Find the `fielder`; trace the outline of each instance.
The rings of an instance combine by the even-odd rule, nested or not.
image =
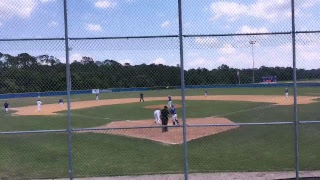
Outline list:
[[[99,100],[99,94],[97,92],[96,96],[96,100]]]
[[[9,105],[6,100],[4,104],[5,112],[8,113]]]
[[[160,112],[161,114],[160,110],[155,110],[154,113],[154,117],[156,125],[157,124],[161,124],[162,123],[160,117]]]
[[[285,90],[286,99],[288,99],[288,92],[289,92],[287,88],[287,86]]]
[[[207,97],[207,89],[205,92],[205,96]]]
[[[168,105],[170,109],[172,105],[172,98],[169,94],[168,99]]]
[[[62,108],[64,103],[62,98],[61,100],[60,98],[59,103],[61,108]]]
[[[179,122],[177,116],[176,110],[174,106],[173,104],[170,110],[171,115],[172,113],[172,119],[173,125],[179,125]]]
[[[41,109],[41,105],[43,103],[39,100],[37,102],[37,106],[39,112]]]
[[[144,102],[144,95],[141,91],[140,96],[140,103],[141,101]]]

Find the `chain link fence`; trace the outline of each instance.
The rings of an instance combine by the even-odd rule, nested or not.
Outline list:
[[[202,0],[198,2],[187,0],[89,0],[85,1],[69,0],[2,0],[0,4],[0,99],[4,109],[0,112],[0,177],[6,179],[86,178],[105,177],[112,179],[257,179],[262,177],[268,179],[320,177],[319,153],[319,89],[320,85],[319,56],[320,33],[319,16],[320,2],[315,0],[268,0]]]

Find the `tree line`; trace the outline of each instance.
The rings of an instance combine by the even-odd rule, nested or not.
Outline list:
[[[180,69],[179,65],[173,66],[150,64],[130,65],[129,63],[121,64],[115,60],[107,59],[103,61],[95,61],[90,57],[85,56],[80,59],[75,61],[70,64],[71,74],[71,84],[72,90],[101,89],[139,87],[152,87],[155,89],[169,86],[180,86]],[[33,56],[27,53],[23,53],[16,56],[0,53],[0,94],[9,93],[39,92],[50,91],[66,91],[66,64],[61,62],[58,58],[48,55]],[[242,69],[232,68],[224,64],[216,68],[211,70],[204,68],[197,68],[185,70],[185,81],[186,85],[203,85],[226,84],[239,84],[237,73],[239,71],[241,84],[252,83],[253,69]],[[293,71],[292,67],[267,67],[263,66],[258,68],[254,69],[255,83],[261,82],[263,76],[277,76],[278,81],[291,81],[293,76]],[[320,69],[304,70],[306,69],[297,69],[297,79],[318,79],[320,74]]]

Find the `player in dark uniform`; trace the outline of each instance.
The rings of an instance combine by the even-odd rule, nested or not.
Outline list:
[[[9,105],[7,102],[7,100],[4,104],[4,106],[6,113],[8,113]]]
[[[60,99],[59,101],[60,107],[63,107],[64,101],[63,103],[63,99]]]
[[[140,102],[143,101],[144,103],[144,100],[143,93],[140,93]]]
[[[172,113],[172,121],[173,125],[179,125],[179,122],[177,116],[176,110],[174,106],[173,104],[170,110],[171,115]]]
[[[169,111],[167,106],[164,106],[164,109],[161,110],[161,118],[162,124],[163,126],[167,126],[168,122]],[[168,127],[163,127],[162,130],[162,132],[166,132],[168,131]]]

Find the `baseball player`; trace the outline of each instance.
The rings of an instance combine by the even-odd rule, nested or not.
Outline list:
[[[160,110],[155,110],[154,113],[154,117],[156,125],[157,124],[161,124],[160,113],[161,113]]]
[[[60,98],[59,103],[61,108],[62,108],[64,103],[62,98],[61,100]]]
[[[207,89],[205,92],[205,96],[207,97]]]
[[[169,94],[168,99],[168,105],[170,109],[172,105],[172,98]]]
[[[179,125],[179,122],[177,116],[176,110],[174,106],[173,104],[170,110],[171,115],[172,113],[172,119],[173,125]]]
[[[5,101],[4,106],[6,113],[8,113],[9,105],[7,102],[8,101]]]
[[[38,111],[40,111],[41,110],[41,106],[42,102],[38,99],[37,104]]]
[[[286,99],[288,99],[288,91],[289,93],[287,86],[285,90]]]
[[[140,93],[140,102],[143,101],[144,103],[144,100],[143,93]]]
[[[99,95],[100,94],[96,93],[96,100],[99,100]]]

